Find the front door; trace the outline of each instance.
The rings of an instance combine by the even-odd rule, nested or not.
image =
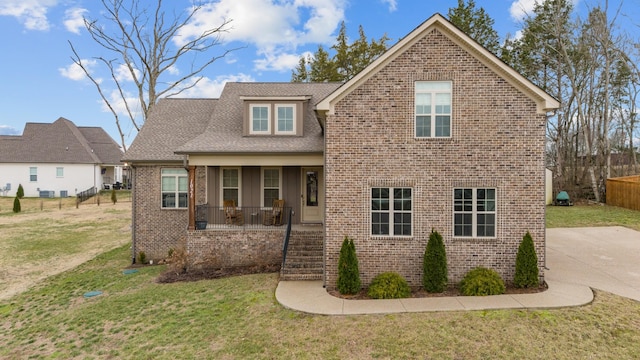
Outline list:
[[[304,223],[323,223],[323,207],[324,203],[323,194],[323,177],[322,168],[302,168],[302,189],[303,193],[301,195],[302,204],[301,208],[302,210],[301,221]]]

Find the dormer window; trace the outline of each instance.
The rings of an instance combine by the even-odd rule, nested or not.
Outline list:
[[[239,96],[244,103],[244,109],[243,113],[244,121],[244,136],[303,136],[303,131],[304,115],[309,104],[308,103],[310,96],[292,96],[270,97],[248,96]]]
[[[271,132],[270,105],[266,104],[251,104],[250,107],[250,134],[270,134]]]
[[[296,108],[295,104],[276,104],[276,114],[277,118],[276,121],[277,125],[275,133],[278,134],[285,134],[296,135]]]

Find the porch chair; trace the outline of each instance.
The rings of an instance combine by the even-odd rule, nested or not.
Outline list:
[[[225,223],[229,225],[243,225],[244,223],[243,215],[242,210],[237,208],[234,200],[224,200],[223,205],[225,216]]]
[[[273,225],[274,225],[278,226],[283,225],[284,213],[284,206],[285,200],[281,199],[278,199],[273,201],[272,211],[273,221]]]

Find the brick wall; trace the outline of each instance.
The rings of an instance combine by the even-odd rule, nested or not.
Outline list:
[[[255,231],[249,230],[217,230],[189,231],[186,244],[187,251],[189,258],[190,266],[195,268],[202,267],[229,267],[278,264],[282,261],[283,230],[259,230]]]
[[[368,285],[374,276],[385,271],[397,271],[414,286],[421,285],[423,253],[432,228],[440,232],[445,240],[450,283],[458,283],[467,271],[477,266],[484,266],[496,269],[507,283],[513,279],[517,248],[527,230],[532,234],[539,259],[539,271],[543,277],[545,228],[544,217],[544,161],[545,117],[537,114],[535,103],[435,29],[337,104],[334,115],[328,116],[325,135],[326,139],[326,247],[325,252],[326,284],[329,289],[335,288],[340,247],[345,234],[354,239],[364,286]],[[453,191],[455,187],[497,187],[497,237],[493,239],[467,239],[453,238]],[[452,80],[452,137],[447,139],[414,139],[414,82],[419,80]],[[370,236],[370,188],[380,186],[413,188],[413,235],[407,238],[388,237],[384,238]]]
[[[147,259],[163,259],[167,257],[169,249],[176,247],[180,239],[185,237],[188,224],[188,209],[161,209],[161,168],[166,167],[180,168],[182,164],[173,165],[135,166],[135,170],[133,186],[134,208],[132,209],[135,221],[133,229],[135,241],[135,252],[136,260],[140,251],[144,251]],[[196,204],[206,202],[206,172],[204,167],[197,167],[196,172]]]

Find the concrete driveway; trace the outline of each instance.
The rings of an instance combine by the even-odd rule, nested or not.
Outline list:
[[[596,228],[552,228],[546,230],[547,240],[546,252],[547,259],[545,275],[546,279],[551,280],[584,285],[640,301],[640,232],[622,227],[598,227]]]

